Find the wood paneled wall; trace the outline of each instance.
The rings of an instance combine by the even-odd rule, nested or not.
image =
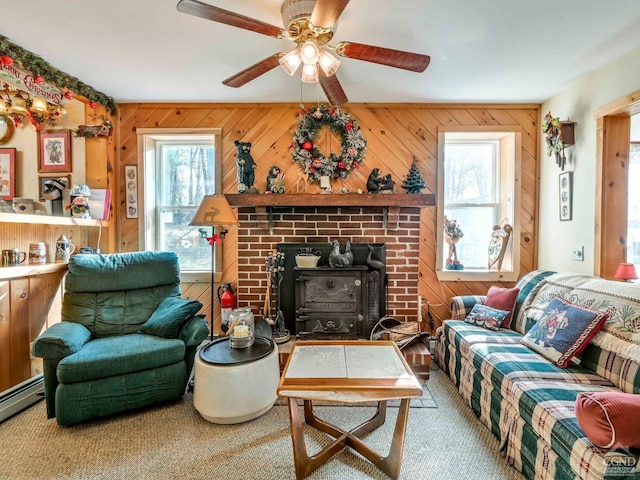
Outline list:
[[[538,171],[539,105],[393,104],[349,104],[344,107],[359,122],[368,143],[365,160],[361,169],[353,172],[340,186],[366,190],[366,180],[371,170],[377,166],[383,174],[392,173],[396,183],[396,193],[404,193],[400,186],[415,156],[430,192],[434,194],[437,177],[438,128],[452,126],[515,126],[522,131],[522,163],[521,238],[515,240],[521,244],[520,275],[536,268],[537,253]],[[219,127],[223,130],[222,161],[223,193],[237,193],[234,140],[252,142],[252,156],[258,164],[255,186],[263,192],[268,169],[277,164],[285,174],[287,192],[294,192],[299,166],[292,161],[290,148],[293,132],[297,126],[299,106],[290,104],[121,104],[119,108],[116,183],[115,219],[117,223],[117,251],[134,251],[139,249],[137,220],[126,219],[123,189],[123,166],[138,164],[136,128],[170,128]],[[420,279],[419,290],[424,305],[429,304],[437,321],[448,317],[450,296],[464,294],[485,294],[490,284],[486,282],[438,282],[435,271],[437,213],[435,206],[421,210]],[[235,282],[237,277],[237,231],[232,228],[224,242],[223,281]],[[315,143],[323,145],[325,154],[340,149],[339,139],[323,130]],[[191,298],[199,298],[208,308],[209,290],[185,285],[185,293]],[[314,185],[311,191],[319,189]]]

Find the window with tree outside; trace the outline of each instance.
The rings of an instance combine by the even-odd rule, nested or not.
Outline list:
[[[438,200],[441,212],[436,270],[440,279],[462,279],[482,277],[483,280],[502,279],[514,272],[514,267],[517,263],[519,245],[515,245],[517,219],[515,215],[517,195],[516,188],[516,178],[518,167],[517,133],[513,132],[445,132],[441,138],[442,142],[440,160],[442,176]],[[489,246],[495,225],[509,224],[513,229],[499,273],[496,266],[489,267]],[[452,243],[451,230],[445,232],[447,226],[458,229]]]
[[[190,222],[204,196],[214,194],[219,183],[219,167],[216,134],[163,134],[145,135],[144,141],[145,145],[145,246],[146,250],[169,251],[174,252],[178,255],[181,273],[211,272],[212,258],[212,249],[207,239],[213,233],[211,227],[191,226]]]

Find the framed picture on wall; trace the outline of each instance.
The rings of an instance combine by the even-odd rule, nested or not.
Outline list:
[[[126,205],[126,218],[135,219],[139,217],[138,208],[139,210],[138,201],[138,195],[137,188],[138,184],[137,173],[137,166],[133,165],[128,165],[124,167],[125,173],[125,183]]]
[[[53,185],[57,185],[59,190],[60,185],[66,188],[70,188],[72,184],[71,183],[71,175],[63,175],[49,176],[45,175],[43,176],[39,176],[39,201],[45,201],[46,199],[44,195],[44,192],[52,189],[47,185],[51,185],[49,181],[57,182]],[[64,179],[67,182],[60,181]]]
[[[572,220],[572,172],[564,172],[559,175],[559,217],[560,221],[568,221]]]
[[[57,172],[71,172],[71,139],[70,130],[48,130],[38,132],[38,152],[39,166],[38,171],[42,173]]]
[[[11,200],[15,195],[15,163],[16,149],[12,148],[0,148],[0,198],[3,200]]]

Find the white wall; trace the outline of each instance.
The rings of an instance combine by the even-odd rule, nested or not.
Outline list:
[[[544,135],[541,135],[540,156],[541,163],[540,176],[539,235],[538,268],[554,270],[568,270],[589,274],[594,274],[595,181],[596,177],[596,122],[593,118],[594,111],[622,97],[640,89],[640,47],[617,60],[576,82],[564,91],[542,104],[541,111],[542,118],[549,110],[554,117],[576,122],[576,144],[564,150],[569,164],[564,169],[573,172],[573,220],[559,222],[558,203],[558,176],[561,172],[553,157],[547,157]],[[572,245],[584,245],[584,262],[572,261]]]

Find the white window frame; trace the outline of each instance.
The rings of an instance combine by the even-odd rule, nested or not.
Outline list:
[[[435,271],[437,278],[441,281],[517,281],[520,276],[520,233],[521,161],[521,128],[517,126],[478,126],[474,127],[441,127],[438,132],[438,173],[437,218]],[[514,214],[509,216],[509,222],[513,229],[507,252],[511,259],[512,268],[508,269],[503,266],[503,270],[499,271],[486,269],[462,270],[446,270],[443,265],[444,251],[448,246],[444,240],[443,230],[444,226],[444,185],[445,145],[448,138],[455,141],[494,140],[499,141],[500,145],[501,176],[499,185],[501,201],[501,210],[504,214],[504,208],[511,210],[512,205]],[[490,229],[487,234],[487,247],[490,239]],[[513,183],[513,191],[508,187]],[[460,259],[463,265],[465,259]]]
[[[215,194],[221,193],[222,128],[140,128],[136,130],[138,150],[138,169],[142,172],[140,176],[143,180],[139,194],[139,202],[141,202],[140,216],[138,220],[138,226],[140,250],[151,250],[150,239],[154,236],[157,229],[155,220],[157,213],[156,205],[157,191],[156,171],[157,167],[156,154],[158,143],[174,140],[185,140],[187,135],[189,139],[197,140],[208,139],[213,135],[215,166]],[[211,267],[210,269],[196,272],[181,269],[181,281],[192,283],[211,283]],[[218,267],[222,264],[222,248],[216,248],[215,269],[214,282],[220,283],[222,279],[222,273]]]

